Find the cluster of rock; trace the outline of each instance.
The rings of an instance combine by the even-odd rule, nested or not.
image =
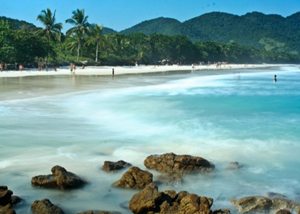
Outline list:
[[[179,214],[183,213],[204,214],[228,214],[231,212],[227,209],[211,210],[213,203],[213,199],[182,191],[178,193],[172,190],[159,192],[157,186],[153,181],[153,174],[145,170],[143,170],[124,161],[121,160],[116,162],[105,161],[102,170],[109,172],[113,172],[130,167],[122,176],[120,179],[112,184],[112,186],[135,189],[141,189],[141,191],[135,194],[131,199],[129,205],[129,209],[135,214]],[[169,153],[161,155],[152,155],[147,157],[144,161],[145,168],[158,171],[161,175],[158,179],[165,180],[170,183],[181,183],[184,175],[191,174],[200,174],[212,172],[215,168],[215,165],[203,158],[187,155],[177,155],[173,153]],[[252,196],[239,199],[231,198],[232,206],[241,213],[265,213],[288,214],[292,212],[300,212],[300,204],[294,201],[287,199],[285,196],[273,193],[268,193],[265,197],[259,196]],[[55,166],[51,168],[52,174],[35,176],[31,180],[32,186],[47,188],[51,188],[63,190],[67,190],[81,187],[88,183],[73,173],[60,166]],[[40,201],[36,200],[31,206],[31,209],[34,214],[64,214],[64,211],[59,207],[51,203],[50,199],[44,199]],[[12,191],[8,190],[6,186],[0,186],[0,213],[11,214],[16,212],[10,208],[20,199],[12,196]],[[76,213],[79,214],[120,214],[119,212],[115,212],[92,210]],[[227,168],[236,170],[242,167],[238,162],[231,162]]]
[[[160,192],[158,192],[158,187],[153,183],[151,183],[138,193],[134,195],[130,201],[129,207],[131,211],[135,214],[179,214],[183,213],[204,214],[230,213],[230,210],[222,210],[224,211],[215,210],[214,212],[210,209],[213,203],[213,199],[196,195],[197,194],[190,194],[186,191],[182,191],[178,193],[172,190]]]
[[[15,214],[15,212],[12,208],[12,206],[20,202],[21,199],[17,196],[13,196],[13,191],[9,190],[7,186],[0,186],[0,213],[11,214]]]
[[[161,155],[153,155],[149,156],[144,160],[144,164],[146,168],[155,170],[163,174],[158,178],[159,180],[169,184],[177,184],[182,182],[182,176],[193,173],[205,173],[213,171],[215,167],[212,163],[203,158],[187,155],[177,155],[173,153],[169,153]],[[153,177],[152,173],[142,170],[137,167],[131,167],[128,171],[124,173],[120,180],[112,185],[126,188],[141,189],[153,181]],[[123,167],[119,167],[121,169],[129,165],[129,164],[123,161],[122,160]],[[122,161],[117,161],[116,165],[117,164]],[[103,166],[103,169],[108,167]]]

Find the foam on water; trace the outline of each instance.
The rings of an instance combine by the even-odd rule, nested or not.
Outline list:
[[[262,195],[266,192],[273,191],[285,194],[294,199],[300,194],[299,165],[300,161],[298,157],[300,133],[299,81],[300,77],[299,69],[288,67],[255,74],[234,73],[229,75],[207,76],[200,76],[196,73],[175,76],[165,76],[163,82],[157,77],[133,77],[123,78],[120,84],[125,83],[129,86],[57,96],[42,97],[31,99],[4,101],[0,102],[0,171],[1,175],[0,184],[7,185],[17,195],[23,197],[30,203],[37,199],[48,198],[71,213],[94,209],[115,210],[125,213],[131,213],[117,206],[129,200],[136,191],[111,188],[111,183],[119,179],[123,173],[107,174],[100,169],[105,160],[117,161],[122,159],[144,169],[143,162],[148,155],[171,152],[201,156],[216,164],[216,172],[206,176],[187,176],[181,186],[159,186],[159,190],[169,189],[182,190],[214,198],[214,208],[231,207],[229,198],[250,195]],[[41,174],[49,174],[53,165],[60,165],[86,179],[91,183],[82,189],[66,192],[37,189],[30,187],[30,177]],[[238,161],[245,166],[238,171],[224,170],[230,161]],[[20,213],[30,213],[25,205],[17,208]],[[275,72],[279,81],[274,85],[273,78]]]

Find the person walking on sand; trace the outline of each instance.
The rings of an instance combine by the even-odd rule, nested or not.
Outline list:
[[[3,67],[2,62],[0,62],[0,66],[1,72],[3,71]]]
[[[274,80],[275,84],[277,81],[277,77],[278,76],[274,75]]]

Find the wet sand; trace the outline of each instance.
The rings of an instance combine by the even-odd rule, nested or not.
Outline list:
[[[241,64],[230,64],[226,65],[223,65],[217,68],[215,65],[206,65],[190,66],[192,65],[184,66],[171,65],[169,66],[155,66],[151,65],[147,66],[123,66],[125,67],[118,66],[112,67],[114,66],[92,67],[92,66],[84,68],[85,69],[79,68],[75,69],[75,72],[71,72],[68,68],[59,68],[55,72],[52,68],[47,71],[28,70],[18,71],[4,71],[0,73],[0,77],[13,77],[36,76],[42,76],[65,75],[101,75],[110,76],[114,75],[135,74],[156,73],[176,71],[209,71],[213,72],[218,71],[223,71],[235,69],[252,69],[259,68],[278,67],[283,65],[275,64],[251,64],[247,65]]]

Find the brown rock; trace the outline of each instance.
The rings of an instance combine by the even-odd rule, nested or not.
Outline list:
[[[291,212],[289,210],[283,209],[278,211],[277,210],[276,214],[291,214]]]
[[[265,212],[269,212],[270,208],[271,208],[272,202],[271,200],[265,197],[257,196],[250,196],[252,197],[247,197],[237,200],[234,198],[231,199],[231,202],[235,208],[236,209],[240,211],[242,213],[250,213]]]
[[[118,170],[123,169],[127,167],[133,166],[131,164],[126,162],[122,160],[120,160],[116,162],[106,161],[105,160],[103,167],[101,168],[105,171],[108,171],[109,172]]]
[[[12,196],[13,194],[13,192],[6,187],[8,186],[0,186],[0,213],[9,214],[15,214],[15,211],[12,209],[11,208],[13,204],[16,204],[14,203],[19,201],[15,201],[15,198],[21,199],[16,196]]]
[[[196,157],[188,155],[177,155],[173,153],[166,153],[168,154],[158,155],[153,155],[149,156],[144,160],[144,164],[147,168],[152,169],[154,169],[160,172],[170,174],[178,174],[180,175],[189,174],[193,172],[209,172],[213,170],[214,170],[215,166],[207,160],[200,157]]]
[[[32,178],[31,183],[33,186],[37,186],[47,188],[56,188],[64,190],[69,189],[78,188],[85,184],[86,182],[84,181],[76,175],[70,172],[69,172],[64,168],[60,166],[55,166],[50,170],[52,171],[52,175],[42,175],[36,176]]]
[[[8,190],[7,186],[1,186],[0,189],[0,204],[1,206],[5,206],[9,203],[11,203],[11,197],[13,194],[14,193],[10,190]]]
[[[152,184],[147,185],[143,190],[138,193],[134,195],[130,201],[129,207],[131,211],[135,214],[179,214],[183,213],[204,214],[211,214],[212,212],[210,208],[213,202],[213,199],[205,197],[200,197],[194,194],[190,194],[185,191],[181,191],[177,195],[175,191],[169,191],[159,192],[157,187],[154,183],[150,183]]]
[[[127,188],[137,189],[141,189],[152,182],[153,176],[152,174],[146,171],[142,170],[137,167],[132,167],[126,172],[122,175],[121,179],[113,184],[115,186]]]
[[[213,214],[230,214],[230,210],[228,209],[220,209],[219,210],[215,210],[214,209]]]
[[[5,206],[0,206],[0,214],[3,214],[1,213],[6,214],[15,214],[15,211],[12,209],[11,208],[12,205],[9,203]]]
[[[34,214],[64,214],[63,210],[57,206],[53,205],[49,199],[44,199],[40,201],[39,200],[33,201],[35,202],[31,205],[31,209]]]
[[[297,202],[292,200],[286,199],[273,198],[272,201],[272,209],[276,211],[277,210],[286,209],[291,210],[296,212],[296,211],[300,210],[300,203]]]
[[[234,207],[242,213],[255,212],[270,212],[268,211],[276,212],[282,210],[289,210],[294,212],[298,212],[300,209],[300,203],[297,202],[292,200],[280,198],[276,198],[270,199],[265,197],[257,196],[252,196],[250,197],[246,197],[238,200],[233,198],[232,197],[231,201]]]

